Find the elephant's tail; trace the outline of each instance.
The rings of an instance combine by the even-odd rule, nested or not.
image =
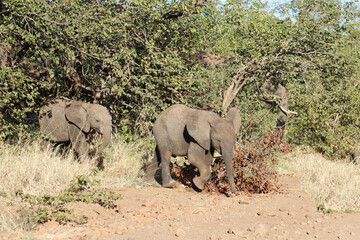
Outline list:
[[[151,138],[152,138],[152,130],[149,130],[149,132],[146,142],[145,149],[145,153],[143,157],[143,159],[145,159],[146,164],[149,164],[150,161],[149,158],[148,146],[149,146]]]

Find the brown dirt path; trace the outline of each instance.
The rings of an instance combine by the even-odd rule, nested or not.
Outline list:
[[[128,188],[117,190],[125,197],[117,202],[119,208],[108,210],[96,205],[79,203],[73,205],[76,214],[88,216],[88,223],[83,225],[60,225],[55,222],[49,222],[39,227],[32,233],[18,232],[12,234],[0,233],[0,239],[123,239],[127,240],[154,239],[196,239],[200,240],[251,239],[360,239],[360,213],[324,214],[316,210],[316,206],[300,188],[298,178],[293,175],[280,175],[280,182],[282,186],[279,193],[252,195],[241,195],[228,198],[222,195],[213,195],[191,192],[181,187],[171,189],[148,187],[140,189],[132,189]]]

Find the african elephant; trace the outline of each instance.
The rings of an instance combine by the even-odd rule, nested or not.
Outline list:
[[[154,123],[153,132],[156,142],[156,149],[152,163],[147,167],[146,176],[147,180],[153,177],[160,163],[161,163],[162,186],[167,187],[173,187],[175,182],[170,175],[169,165],[171,156],[187,156],[190,163],[199,169],[200,175],[192,179],[196,187],[202,190],[211,173],[210,166],[213,160],[214,149],[224,156],[227,174],[232,192],[235,192],[235,186],[232,167],[233,149],[236,139],[236,134],[240,127],[241,123],[241,118],[237,109],[231,108],[227,114],[226,119],[223,119],[216,114],[209,111],[192,109],[184,105],[177,104],[166,109]]]
[[[284,130],[286,125],[287,119],[287,115],[290,113],[296,114],[295,113],[288,110],[288,99],[287,97],[288,93],[286,89],[283,85],[279,84],[275,85],[269,82],[265,82],[265,93],[268,93],[273,94],[279,97],[280,97],[280,102],[276,103],[278,107],[277,115],[278,117],[276,127],[278,127]],[[272,100],[265,99],[266,102],[274,104],[274,101]]]
[[[109,143],[111,138],[112,126],[111,116],[106,108],[97,104],[93,104],[72,100],[65,98],[58,98],[52,100],[43,106],[40,110],[39,119],[40,129],[43,134],[50,137],[53,142],[56,143],[70,142],[80,159],[88,159],[88,145],[86,141],[86,136],[89,132],[91,128],[103,135],[103,139],[102,143],[98,149],[99,154]]]

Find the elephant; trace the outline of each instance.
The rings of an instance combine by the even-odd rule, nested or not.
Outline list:
[[[286,125],[287,119],[287,115],[290,113],[295,114],[297,113],[288,110],[288,99],[287,97],[288,93],[286,89],[283,85],[279,84],[275,85],[269,82],[265,82],[265,93],[268,93],[276,95],[276,96],[280,97],[280,102],[276,103],[278,108],[277,113],[278,118],[277,119],[276,127],[280,128],[284,130]],[[274,104],[274,100],[270,100],[266,99],[264,100],[269,103]]]
[[[112,121],[111,116],[106,108],[98,104],[92,104],[68,99],[68,98],[60,97],[62,98],[57,98],[50,101],[40,108],[39,119],[40,131],[48,137],[55,143],[61,143],[70,142],[80,160],[88,159],[88,145],[85,138],[92,128],[103,136],[103,140],[97,151],[99,154],[108,145],[111,139],[112,129]]]
[[[199,190],[203,190],[206,182],[209,178],[211,173],[210,167],[212,163],[213,159],[214,150],[224,156],[226,170],[232,193],[236,191],[234,181],[232,163],[234,146],[236,139],[236,135],[241,125],[241,118],[239,112],[236,108],[231,108],[228,112],[225,119],[219,117],[216,113],[209,111],[193,109],[181,104],[176,104],[165,110],[156,120],[153,127],[153,133],[156,143],[154,158],[147,168],[145,177],[148,182],[154,179],[154,175],[161,162],[162,186],[170,188],[175,185],[175,181],[171,177],[169,167],[171,156],[187,156],[189,162],[199,170],[201,176],[196,176],[192,181]]]

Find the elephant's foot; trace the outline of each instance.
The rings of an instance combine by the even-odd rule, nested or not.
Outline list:
[[[154,176],[150,174],[145,174],[144,179],[145,182],[149,184],[151,184],[155,182]]]
[[[171,180],[167,182],[162,184],[163,187],[167,188],[171,188],[176,184],[176,180],[175,182],[172,178]]]
[[[198,176],[194,178],[193,181],[193,182],[198,189],[203,190],[204,188],[205,182],[201,179],[202,178]]]
[[[159,184],[155,177],[153,176],[155,175],[148,174],[150,175],[145,175],[144,177],[144,181],[147,185],[152,186],[158,186]]]

